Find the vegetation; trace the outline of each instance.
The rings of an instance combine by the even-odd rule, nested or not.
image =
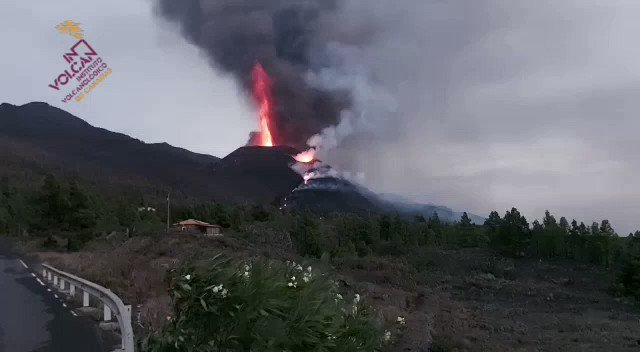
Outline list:
[[[590,225],[561,217],[558,221],[554,215],[546,211],[541,221],[535,220],[531,223],[514,207],[501,217],[497,211],[492,211],[482,225],[472,223],[465,212],[457,223],[443,223],[435,212],[427,219],[421,214],[410,217],[393,214],[373,214],[366,216],[336,213],[325,217],[319,217],[309,213],[284,212],[276,208],[259,205],[234,205],[215,203],[187,203],[183,201],[173,205],[171,211],[173,219],[194,218],[223,226],[231,234],[266,247],[276,242],[291,246],[302,256],[319,258],[324,255],[332,258],[365,257],[370,255],[399,256],[422,247],[457,248],[476,247],[492,247],[504,255],[512,257],[555,258],[602,266],[619,272],[616,292],[640,298],[640,231],[625,237],[619,237],[607,219]],[[141,194],[117,197],[92,194],[75,182],[62,183],[52,176],[46,176],[37,190],[18,189],[4,176],[0,181],[0,232],[17,235],[41,237],[43,246],[52,249],[76,251],[95,236],[115,231],[134,236],[144,234],[156,235],[165,232],[166,209],[162,201],[149,205]]]
[[[175,275],[172,280],[172,295],[175,302],[175,316],[169,317],[170,323],[161,331],[151,336],[146,343],[149,351],[155,352],[194,351],[321,351],[368,352],[381,350],[385,334],[380,330],[372,317],[369,309],[357,294],[351,297],[338,290],[337,285],[326,276],[318,273],[310,267],[305,268],[298,264],[262,261],[235,266],[225,259],[216,256],[204,270],[186,269]]]
[[[40,187],[35,190],[14,187],[6,176],[0,180],[0,233],[23,236],[28,235],[43,237],[45,246],[51,248],[66,248],[71,251],[79,249],[82,245],[99,234],[120,231],[132,234],[151,234],[161,232],[164,226],[154,208],[148,207],[140,208],[145,203],[128,198],[114,198],[90,194],[75,181],[63,183],[49,174],[44,179]]]

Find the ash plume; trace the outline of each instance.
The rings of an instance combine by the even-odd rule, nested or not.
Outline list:
[[[275,144],[285,144],[303,149],[308,139],[330,126],[337,125],[345,111],[349,111],[353,98],[350,86],[330,86],[322,84],[321,78],[338,71],[328,49],[341,39],[333,36],[335,28],[326,28],[334,24],[330,19],[335,17],[339,7],[336,0],[236,0],[232,1],[210,0],[157,0],[157,11],[165,18],[178,24],[185,38],[204,50],[213,66],[233,75],[247,92],[251,89],[251,69],[256,62],[261,62],[273,79],[277,116],[271,127]],[[352,35],[341,38],[347,47],[358,47],[366,37]]]

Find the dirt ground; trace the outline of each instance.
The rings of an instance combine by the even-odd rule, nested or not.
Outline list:
[[[573,263],[504,258],[487,249],[446,250],[420,249],[405,256],[384,258],[376,257],[339,259],[330,268],[346,288],[359,293],[378,310],[392,336],[391,351],[640,351],[640,309],[637,304],[609,296],[606,291],[613,278],[612,273],[602,269]],[[82,252],[70,254],[42,252],[36,254],[43,260],[111,288],[128,302],[140,306],[139,321],[147,327],[158,328],[171,312],[171,303],[167,293],[166,275],[168,271],[188,262],[209,257],[221,252],[236,258],[263,257],[284,260],[302,260],[289,252],[262,246],[258,249],[244,241],[231,238],[210,239],[200,237],[166,236],[155,238],[135,238],[124,241],[115,239],[96,242]],[[397,323],[397,317],[405,317],[406,324]]]
[[[385,267],[384,261],[378,261],[378,267],[355,262],[347,263],[345,272],[357,281],[374,283],[388,291],[387,296],[374,293],[374,298],[388,301],[389,305],[379,304],[385,310],[391,306],[402,308],[397,314],[405,314],[407,325],[393,351],[428,351],[424,343],[434,351],[640,351],[640,310],[637,304],[608,296],[607,291],[612,279],[612,273],[601,269],[569,262],[552,262],[522,259],[514,260],[498,256],[488,249],[446,251],[429,250],[407,256],[407,260],[398,259],[397,264]],[[391,299],[391,288],[402,288],[396,295],[404,295],[404,306],[398,304],[399,299]]]

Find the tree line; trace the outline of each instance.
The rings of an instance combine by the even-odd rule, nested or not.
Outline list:
[[[562,217],[558,219],[547,210],[541,221],[535,220],[531,223],[514,207],[502,216],[496,211],[491,212],[483,224],[473,224],[467,214],[463,213],[459,221],[453,223],[441,221],[437,213],[426,215],[377,214],[361,215],[337,213],[322,217],[306,211],[290,212],[266,205],[210,203],[191,203],[182,201],[171,207],[172,221],[193,218],[223,226],[229,234],[253,241],[263,237],[286,238],[300,255],[315,257],[326,255],[333,257],[402,255],[415,248],[432,247],[450,249],[488,246],[507,256],[571,260],[621,270],[619,291],[640,297],[640,230],[623,238],[617,234],[607,219],[589,225]],[[116,231],[131,236],[165,234],[166,208],[163,201],[147,202],[142,195],[116,195],[91,193],[74,181],[63,182],[50,175],[44,178],[40,187],[34,190],[13,187],[6,176],[0,179],[0,233],[44,238],[44,246],[75,251],[93,238]]]

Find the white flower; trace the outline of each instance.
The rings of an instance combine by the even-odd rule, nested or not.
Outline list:
[[[303,269],[301,265],[297,265],[296,269],[299,271],[303,271]]]
[[[391,337],[391,332],[388,330],[387,329],[384,333],[384,337],[383,338],[385,342],[386,342],[390,341]]]
[[[312,276],[311,272],[309,270],[308,272],[304,272],[303,277],[303,281],[305,282],[309,282],[311,280]]]
[[[166,319],[168,321],[170,321],[172,319],[171,316],[167,316]]]
[[[245,267],[244,267],[246,272],[250,271],[251,267],[249,265],[245,265]]]
[[[406,324],[405,319],[404,317],[400,316],[398,316],[396,321],[401,325],[405,325]]]
[[[340,294],[336,294],[336,297],[341,300],[343,299],[343,296]]]
[[[228,296],[228,291],[227,289],[223,289],[221,293],[221,296],[224,298]]]
[[[220,285],[213,287],[212,290],[214,293],[217,293],[223,290],[223,284],[220,284]]]
[[[360,302],[360,296],[359,294],[355,294],[354,299],[354,303],[356,304]]]
[[[308,265],[307,270],[309,273],[312,271],[312,267],[310,266],[309,267]]]
[[[185,275],[184,277],[188,282],[191,278],[191,275],[189,274]]]

